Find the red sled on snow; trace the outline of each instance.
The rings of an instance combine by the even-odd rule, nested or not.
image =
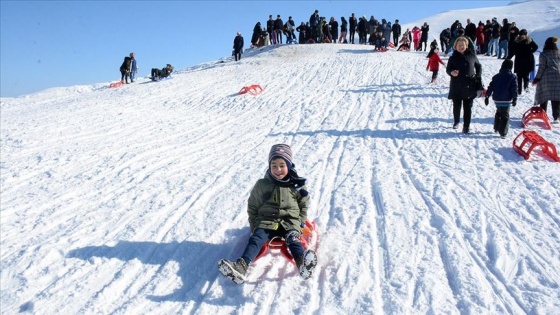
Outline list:
[[[289,261],[296,266],[296,263],[289,250],[285,240],[283,237],[275,237],[265,243],[256,257],[253,261],[256,261],[260,258],[265,255],[270,251],[275,252],[279,252]],[[318,238],[318,232],[316,223],[306,220],[304,229],[302,227],[302,235],[300,238],[304,250],[311,249],[315,249],[317,244]]]
[[[522,119],[522,127],[526,127],[529,122],[530,121],[535,119],[542,120],[544,123],[546,129],[552,129],[547,113],[539,106],[533,106],[523,114]]]
[[[119,80],[119,81],[111,83],[109,86],[109,88],[114,88],[121,87],[123,84],[123,82]]]
[[[238,93],[239,95],[248,93],[253,95],[257,95],[264,91],[263,90],[261,86],[256,84],[254,85],[246,86],[241,89]]]
[[[513,146],[516,152],[517,152],[525,158],[525,160],[528,160],[531,152],[537,147],[542,147],[542,152],[549,157],[555,161],[560,163],[560,158],[558,154],[557,150],[553,143],[547,141],[540,135],[536,131],[530,130],[525,130],[520,133],[513,141]]]

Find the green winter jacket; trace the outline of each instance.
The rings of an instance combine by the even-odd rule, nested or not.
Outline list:
[[[292,185],[285,187],[275,185],[270,179],[266,178],[259,179],[251,191],[248,203],[248,210],[249,222],[252,233],[258,228],[277,230],[280,225],[287,231],[293,229],[301,232],[301,223],[306,221],[307,216],[309,196],[302,197],[299,191]],[[306,189],[304,185],[301,189]]]

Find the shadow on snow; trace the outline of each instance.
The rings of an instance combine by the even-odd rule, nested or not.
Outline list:
[[[228,298],[227,290],[240,290],[239,286],[232,284],[224,287],[226,294],[219,298],[207,299],[206,294],[212,287],[211,283],[215,281],[219,274],[217,267],[218,260],[242,252],[249,234],[248,228],[229,230],[225,234],[226,243],[216,244],[196,241],[196,242],[186,240],[181,242],[174,241],[169,243],[120,241],[114,246],[88,246],[71,250],[67,255],[67,258],[76,258],[84,260],[89,260],[95,257],[120,260],[125,262],[134,260],[138,260],[144,264],[156,265],[160,266],[156,274],[162,271],[165,265],[173,260],[180,266],[177,273],[181,280],[183,285],[169,294],[161,296],[147,295],[148,299],[155,302],[171,301],[178,302],[192,301],[210,303],[218,305],[238,305],[239,301]],[[235,296],[241,293],[229,292]],[[230,283],[224,278],[225,283]]]

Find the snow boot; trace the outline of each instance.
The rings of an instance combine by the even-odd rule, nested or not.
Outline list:
[[[312,250],[307,250],[304,254],[303,256],[296,260],[296,263],[300,276],[304,278],[305,279],[309,279],[312,275],[313,272],[317,265],[317,257],[316,253]]]
[[[235,263],[230,261],[226,259],[222,259],[218,264],[219,271],[227,278],[231,280],[237,284],[243,284],[245,280],[246,273],[247,273],[248,266],[243,258],[239,258]]]

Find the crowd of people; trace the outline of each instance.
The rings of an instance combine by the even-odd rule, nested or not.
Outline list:
[[[283,38],[285,35],[285,44],[296,43],[302,44],[309,43],[345,43],[356,44],[355,34],[358,34],[357,44],[367,44],[374,45],[377,49],[388,48],[391,36],[393,36],[393,45],[397,45],[398,40],[401,34],[401,27],[397,19],[393,24],[385,19],[378,20],[372,15],[368,20],[366,16],[358,17],[353,13],[347,20],[343,15],[340,19],[340,23],[335,17],[328,18],[319,16],[319,10],[315,10],[311,15],[308,22],[301,22],[298,26],[290,15],[285,23],[279,14],[275,20],[271,14],[264,28],[260,22],[255,23],[251,40],[251,47],[260,47],[268,45],[272,45],[283,44]],[[296,39],[296,32],[299,34]]]
[[[437,78],[440,64],[446,66],[446,72],[450,77],[448,98],[453,102],[453,129],[459,128],[461,112],[463,110],[463,121],[462,132],[470,133],[471,111],[474,99],[480,96],[484,88],[481,77],[482,68],[477,55],[483,55],[505,60],[500,71],[491,81],[485,103],[491,96],[498,108],[494,130],[504,137],[507,133],[506,125],[509,117],[509,106],[515,106],[517,97],[529,88],[530,74],[535,72],[535,53],[539,47],[528,34],[527,29],[520,29],[505,17],[500,25],[496,16],[484,24],[481,20],[477,26],[468,18],[465,27],[457,20],[441,32],[439,37],[441,50],[435,38],[429,45],[427,70],[432,72],[432,84]],[[283,44],[283,36],[287,37],[284,43],[341,43],[356,44],[355,34],[358,33],[357,44],[372,45],[378,50],[386,50],[388,46],[397,47],[397,51],[409,50],[424,51],[428,49],[428,35],[430,28],[426,21],[421,27],[414,26],[412,30],[406,29],[401,35],[401,27],[397,18],[392,24],[384,19],[379,21],[372,15],[369,20],[364,16],[357,18],[353,12],[348,20],[342,16],[340,25],[334,16],[327,21],[316,9],[311,15],[308,22],[302,22],[297,28],[291,15],[285,23],[279,14],[274,20],[271,14],[264,28],[259,21],[255,24],[251,41],[251,47]],[[560,123],[560,55],[557,37],[550,37],[546,41],[542,52],[539,57],[539,68],[531,84],[536,85],[535,104],[547,111],[547,101],[551,101],[553,123]],[[130,53],[124,60],[120,68],[122,83],[133,82],[138,69],[134,53]],[[237,32],[233,45],[232,55],[236,61],[240,60],[243,52],[244,42],[241,32]],[[163,69],[153,68],[151,72],[152,81],[168,77],[174,68],[168,63]],[[446,65],[439,55],[440,50],[446,58],[452,52]],[[515,87],[515,92],[507,93],[503,77],[508,79],[507,92]],[[512,77],[516,84],[510,83]],[[299,33],[297,40],[295,32]]]

